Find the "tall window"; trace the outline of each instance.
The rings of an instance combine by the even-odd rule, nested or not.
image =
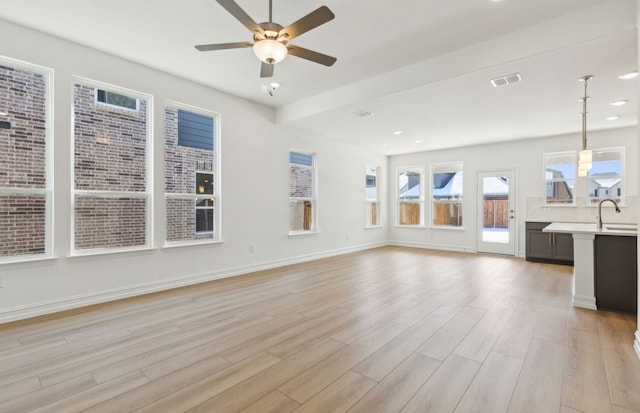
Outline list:
[[[316,203],[315,194],[315,154],[291,151],[289,155],[289,196],[290,218],[289,230],[290,234],[310,232],[316,231],[315,214]]]
[[[398,225],[419,226],[424,225],[424,167],[400,167],[397,171],[398,205]]]
[[[365,227],[376,227],[380,226],[380,207],[378,183],[379,169],[378,167],[371,167],[367,166],[365,169],[365,182],[366,218]]]
[[[546,204],[574,204],[575,200],[574,193],[574,189],[576,169],[576,154],[574,151],[566,152],[548,153],[543,155],[545,180],[546,200]]]
[[[52,148],[50,120],[52,114],[51,105],[52,70],[8,59],[0,59],[0,262],[7,262],[51,255],[51,242]]]
[[[73,142],[74,153],[73,166],[74,185],[72,193],[73,217],[73,253],[97,252],[134,249],[151,245],[151,191],[152,185],[150,161],[152,155],[150,133],[151,96],[98,82],[78,78],[74,85],[73,114],[74,137]],[[112,103],[107,105],[96,99],[102,91],[125,97],[130,102],[135,101],[136,111]]]
[[[165,107],[165,175],[166,245],[178,245],[217,241],[221,240],[219,204],[219,154],[216,149],[219,145],[218,115],[213,112],[172,102]]]
[[[589,178],[589,202],[593,204],[605,199],[613,199],[617,201],[623,201],[624,189],[623,181],[624,161],[624,148],[609,148],[605,149],[593,149],[593,160],[592,167],[588,174]]]
[[[444,227],[459,227],[463,226],[462,215],[463,185],[463,163],[452,163],[450,164],[439,164],[431,166],[432,194],[431,202],[432,206],[432,225]]]

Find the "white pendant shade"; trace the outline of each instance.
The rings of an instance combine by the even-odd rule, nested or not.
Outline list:
[[[592,150],[585,149],[580,151],[579,153],[578,176],[583,177],[588,176],[588,172],[592,167]]]
[[[259,59],[264,62],[270,64],[274,64],[279,62],[283,60],[287,55],[288,51],[285,45],[278,41],[270,39],[264,39],[256,42],[253,47],[254,52]]]

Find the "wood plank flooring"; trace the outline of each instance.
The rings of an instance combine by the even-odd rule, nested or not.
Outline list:
[[[519,258],[389,247],[310,262],[0,326],[0,412],[275,412],[366,413],[423,412],[542,412],[623,412],[640,413],[640,361],[632,348],[637,321],[633,316],[577,309],[570,305],[571,267],[526,262]]]

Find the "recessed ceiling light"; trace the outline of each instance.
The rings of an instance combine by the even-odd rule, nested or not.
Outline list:
[[[387,144],[383,144],[383,145],[381,146],[385,148],[389,146]]]
[[[627,101],[629,100],[620,100],[609,103],[612,106],[622,106],[629,102]]]
[[[619,79],[627,80],[636,78],[638,75],[638,71],[632,71],[634,72],[629,72],[622,75],[618,76]]]
[[[621,117],[618,115],[612,115],[614,116],[610,116],[606,118],[605,119],[609,121],[617,120]]]
[[[280,87],[280,83],[276,81],[274,81],[270,83],[270,86],[275,89],[279,87]]]
[[[404,132],[401,130],[397,130],[393,132],[395,135],[400,135]]]
[[[421,143],[422,143],[422,140],[415,140],[415,142],[416,144]]]

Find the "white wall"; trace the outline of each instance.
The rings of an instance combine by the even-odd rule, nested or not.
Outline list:
[[[524,256],[525,244],[524,240],[525,234],[524,227],[526,221],[595,222],[596,206],[559,206],[551,207],[543,206],[545,191],[542,153],[577,150],[581,147],[581,134],[574,134],[494,144],[394,156],[389,159],[389,183],[390,239],[394,244],[468,251],[476,251],[476,223],[477,215],[476,174],[480,171],[511,169],[516,170],[516,204],[517,238],[516,251],[518,256]],[[463,218],[464,230],[403,228],[393,225],[397,222],[396,183],[396,167],[423,165],[427,173],[427,187],[430,163],[464,162],[464,197]],[[637,127],[588,132],[588,144],[589,148],[626,147],[626,175],[625,179],[626,201],[621,214],[604,215],[610,222],[636,222],[638,218],[637,203],[638,167]],[[577,186],[586,185],[586,178],[579,178]],[[428,223],[430,203],[425,202]],[[577,204],[585,204],[584,196],[577,199]],[[427,190],[425,196],[427,200],[429,195]]]
[[[54,260],[0,265],[0,273],[6,284],[0,290],[0,323],[13,320],[146,292],[359,249],[384,244],[388,237],[386,230],[364,230],[365,164],[379,165],[385,178],[387,158],[326,140],[311,139],[273,123],[273,110],[167,74],[6,22],[0,23],[0,55],[54,69],[54,143]],[[68,258],[70,250],[71,130],[71,92],[72,74],[148,93],[155,97],[154,136],[155,203],[154,232],[155,248],[146,251]],[[221,112],[222,136],[222,212],[223,244],[163,249],[164,224],[163,187],[163,105],[167,99]],[[319,235],[288,238],[288,152],[290,147],[313,151],[318,154],[319,210]],[[255,244],[255,253],[249,253],[249,244]],[[383,177],[383,191],[387,181]]]

